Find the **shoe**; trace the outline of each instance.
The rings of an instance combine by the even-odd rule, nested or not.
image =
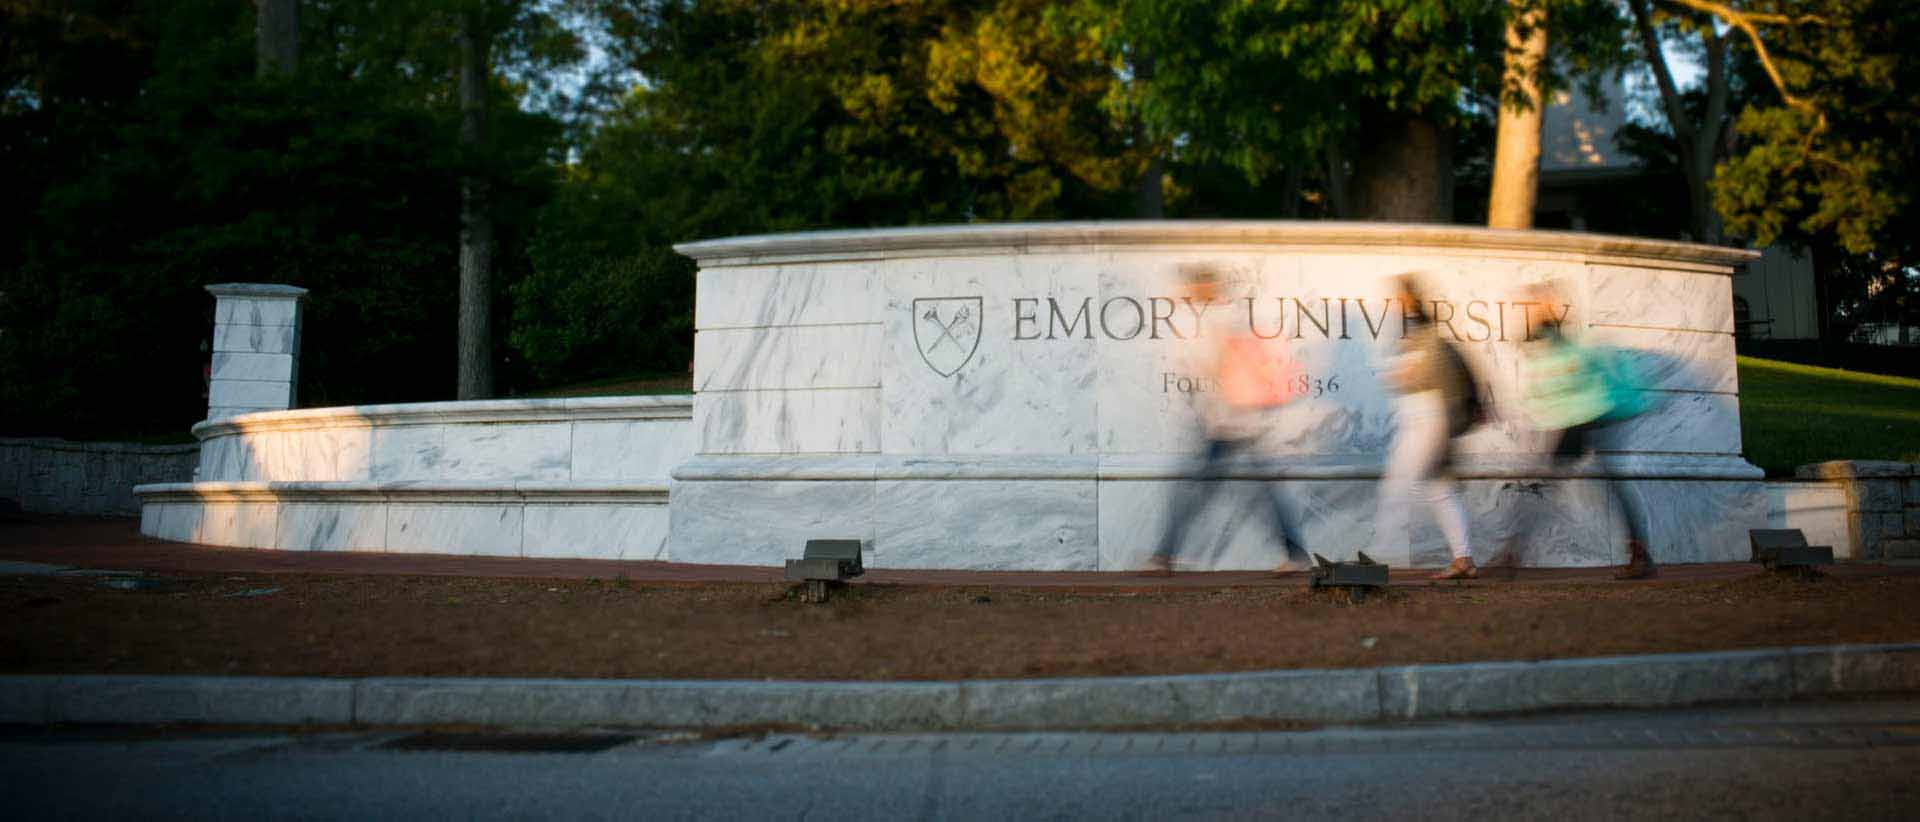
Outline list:
[[[1285,558],[1270,572],[1272,576],[1281,577],[1294,576],[1305,572],[1313,567],[1308,553],[1296,543],[1288,539],[1284,544]]]
[[[1157,555],[1150,558],[1141,573],[1142,576],[1153,577],[1171,577],[1173,573],[1173,564],[1170,557]]]
[[[1309,561],[1288,559],[1284,561],[1272,569],[1270,575],[1277,577],[1287,577],[1296,576],[1306,572],[1312,567]]]
[[[1438,581],[1442,580],[1473,579],[1479,577],[1479,572],[1472,559],[1468,557],[1455,558],[1444,570],[1432,575],[1431,579]]]
[[[1486,565],[1480,567],[1496,574],[1501,578],[1510,581],[1515,580],[1522,565],[1518,553],[1512,549],[1505,549],[1500,552],[1490,559]]]
[[[1643,543],[1637,540],[1629,540],[1628,545],[1629,558],[1627,564],[1616,570],[1614,577],[1620,580],[1647,579],[1657,576],[1657,567]]]
[[[1500,552],[1490,559],[1487,565],[1482,567],[1490,569],[1505,569],[1510,570],[1519,568],[1520,564],[1517,552],[1510,549]]]

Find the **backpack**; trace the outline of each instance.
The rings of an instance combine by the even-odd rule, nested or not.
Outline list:
[[[1556,337],[1537,344],[1540,349],[1529,352],[1523,388],[1523,398],[1529,415],[1537,427],[1560,430],[1595,422],[1608,423],[1632,418],[1648,410],[1651,397],[1639,388],[1645,381],[1630,351],[1602,346],[1586,346],[1563,337]]]
[[[1632,358],[1632,353],[1624,349],[1605,347],[1590,348],[1590,356],[1603,380],[1609,408],[1600,418],[1606,422],[1616,422],[1634,418],[1650,409],[1652,397],[1640,388],[1648,381]]]
[[[1440,367],[1444,369],[1445,377],[1463,398],[1460,413],[1448,419],[1448,437],[1459,437],[1491,419],[1491,403],[1484,393],[1485,388],[1455,344],[1442,340],[1437,340],[1440,357]]]

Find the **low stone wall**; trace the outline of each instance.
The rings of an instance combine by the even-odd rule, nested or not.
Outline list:
[[[663,483],[607,484],[540,482],[452,483],[258,482],[201,482],[144,485],[141,533],[167,540],[234,547],[295,550],[448,553],[497,556],[659,560],[666,558],[668,486]]]
[[[192,430],[201,441],[194,481],[144,484],[141,532],[161,539],[263,549],[369,551],[660,560],[667,557],[669,471],[693,453],[690,396],[636,396],[529,400],[501,400],[309,409],[248,414],[202,422]]]
[[[1831,480],[1845,489],[1852,556],[1861,559],[1920,559],[1920,464],[1886,461],[1834,461],[1801,466],[1797,472],[1799,478]]]
[[[684,395],[446,402],[323,408],[250,414],[198,423],[192,431],[202,442],[197,480],[201,482],[567,482],[666,482],[672,468],[693,452],[692,399]]]
[[[89,443],[47,438],[0,438],[0,500],[11,500],[27,512],[95,516],[138,516],[141,504],[132,491],[137,484],[189,481],[194,475],[200,446],[192,444],[155,446],[124,443]]]

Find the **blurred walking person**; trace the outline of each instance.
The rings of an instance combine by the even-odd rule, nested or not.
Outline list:
[[[1649,405],[1621,351],[1585,346],[1568,337],[1557,321],[1545,310],[1530,323],[1528,341],[1524,343],[1524,409],[1536,427],[1549,433],[1547,450],[1551,466],[1563,471],[1612,444],[1620,434],[1619,424],[1644,412]],[[1609,478],[1603,482],[1620,505],[1629,536],[1626,547],[1627,563],[1614,573],[1618,579],[1640,579],[1655,576],[1658,570],[1647,548],[1647,519],[1643,508],[1623,482]],[[1544,305],[1559,304],[1558,290],[1550,285],[1537,285],[1529,297]]]
[[[1385,367],[1386,381],[1400,393],[1395,404],[1396,427],[1379,489],[1372,555],[1388,555],[1386,540],[1409,534],[1410,510],[1416,498],[1429,504],[1452,556],[1450,564],[1431,578],[1438,580],[1477,578],[1479,572],[1471,552],[1466,509],[1452,471],[1454,454],[1453,440],[1476,426],[1483,411],[1477,384],[1463,357],[1453,345],[1441,339],[1426,309],[1422,285],[1412,273],[1394,278],[1395,300],[1401,305],[1407,328]]]
[[[1281,337],[1266,339],[1253,335],[1250,322],[1234,322],[1232,310],[1203,311],[1197,338],[1188,344],[1187,367],[1201,385],[1194,395],[1202,427],[1203,442],[1192,477],[1176,486],[1166,527],[1149,562],[1147,574],[1170,575],[1193,520],[1222,486],[1226,471],[1236,457],[1250,453],[1274,423],[1277,410],[1294,396],[1295,366]],[[1309,563],[1294,526],[1294,517],[1278,488],[1270,482],[1257,482],[1263,511],[1286,557],[1274,573],[1303,571]],[[1219,270],[1209,264],[1182,265],[1184,297],[1196,305],[1215,305],[1222,289]]]

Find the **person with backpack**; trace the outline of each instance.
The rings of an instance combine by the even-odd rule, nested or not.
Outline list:
[[[1642,390],[1624,351],[1583,345],[1571,339],[1546,311],[1531,322],[1524,348],[1523,409],[1537,428],[1548,433],[1549,463],[1562,471],[1603,449],[1619,435],[1619,424],[1648,410],[1647,396]],[[1647,550],[1646,514],[1624,483],[1610,478],[1603,483],[1620,505],[1628,532],[1627,563],[1614,573],[1617,579],[1641,579],[1655,576],[1658,568]],[[1550,285],[1535,286],[1530,297],[1540,304],[1558,304],[1558,289]]]
[[[1421,282],[1411,273],[1394,278],[1395,301],[1401,306],[1406,325],[1396,349],[1383,370],[1387,383],[1398,391],[1395,407],[1396,428],[1379,486],[1372,554],[1388,555],[1387,540],[1409,534],[1410,509],[1416,497],[1423,499],[1431,508],[1452,555],[1451,564],[1431,577],[1436,580],[1471,579],[1479,576],[1469,541],[1467,512],[1452,470],[1455,440],[1480,423],[1485,407],[1472,371],[1455,345],[1441,338],[1427,311]]]
[[[1202,263],[1181,266],[1186,300],[1197,305],[1216,305],[1214,309],[1202,312],[1197,338],[1189,342],[1187,367],[1202,388],[1193,394],[1204,440],[1191,478],[1176,486],[1166,526],[1148,563],[1148,575],[1170,576],[1190,525],[1210,497],[1223,487],[1227,468],[1237,456],[1252,452],[1273,424],[1277,409],[1298,394],[1293,385],[1299,369],[1286,351],[1284,339],[1255,337],[1248,322],[1235,322],[1235,313],[1218,304],[1221,288],[1219,269]],[[1258,483],[1266,516],[1286,558],[1275,570],[1276,575],[1304,571],[1309,563],[1294,526],[1294,517],[1279,489],[1270,483]]]

